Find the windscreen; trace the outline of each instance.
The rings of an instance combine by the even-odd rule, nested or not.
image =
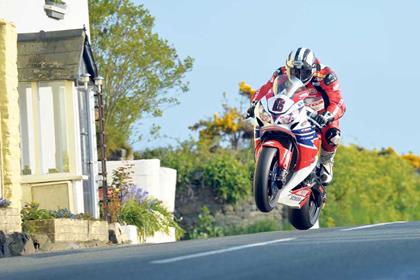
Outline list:
[[[273,84],[273,91],[275,95],[281,95],[279,94],[285,95],[290,98],[292,98],[295,93],[300,92],[300,91],[305,89],[305,87],[303,83],[298,79],[293,77],[290,80],[287,75],[281,75],[277,76]]]

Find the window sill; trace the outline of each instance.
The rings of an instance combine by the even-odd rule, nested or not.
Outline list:
[[[88,178],[87,176],[74,174],[70,173],[52,173],[54,174],[33,175],[22,175],[21,178],[21,183],[23,184],[36,183],[46,182],[65,181],[74,181],[87,180]]]

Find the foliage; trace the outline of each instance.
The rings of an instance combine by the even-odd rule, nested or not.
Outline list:
[[[228,203],[236,203],[250,194],[251,189],[248,171],[245,165],[236,159],[235,157],[228,153],[218,153],[213,155],[203,166],[204,184],[213,188],[218,196]]]
[[[142,152],[138,159],[142,158],[143,159],[160,158],[162,166],[173,168],[177,170],[177,190],[184,189],[189,185],[195,183],[200,183],[196,181],[201,179],[200,174],[201,174],[200,167],[207,158],[202,151],[198,150],[197,144],[192,141],[185,141],[176,148],[171,147],[152,149],[146,150]]]
[[[187,238],[185,239],[194,239],[203,238],[216,237],[223,236],[223,228],[219,226],[217,226],[215,219],[211,214],[208,208],[209,207],[203,206],[205,207],[202,207],[199,215],[198,216],[198,221],[193,230],[192,231],[187,233],[185,237]]]
[[[139,235],[143,241],[148,236],[152,236],[155,232],[160,231],[168,232],[170,227],[174,227],[179,238],[184,232],[175,221],[172,214],[165,207],[161,201],[149,197],[148,192],[133,183],[132,176],[133,172],[132,169],[133,165],[126,165],[114,170],[112,180],[113,195],[109,205],[110,207],[111,217],[117,221],[123,222],[129,224],[136,225],[139,231]]]
[[[55,218],[66,218],[75,219],[76,217],[76,215],[71,213],[69,209],[65,208],[66,209],[59,209],[55,211],[50,211],[51,215]]]
[[[241,81],[239,84],[239,94],[247,98],[251,99],[256,92],[257,91],[244,81]]]
[[[108,204],[109,216],[110,222],[117,222],[118,220],[121,208],[122,199],[125,195],[125,194],[130,192],[132,188],[139,188],[133,184],[132,179],[132,174],[135,172],[132,170],[133,164],[127,164],[116,169],[112,171],[112,180],[111,184],[108,189]]]
[[[9,206],[10,206],[11,202],[11,201],[8,200],[3,198],[0,198],[0,208],[5,208]]]
[[[191,71],[193,61],[189,56],[184,59],[179,58],[175,49],[169,42],[153,32],[154,19],[146,8],[129,0],[91,0],[89,4],[89,12],[93,51],[102,76],[104,76],[105,127],[108,153],[126,145],[134,124],[147,115],[160,116],[165,106],[177,103],[177,96],[168,93],[184,92],[188,91],[188,84],[183,81],[186,72]]]
[[[177,170],[177,192],[181,192],[188,189],[191,185],[197,185],[210,188],[214,191],[217,197],[227,203],[232,204],[236,203],[245,197],[249,196],[251,188],[250,175],[253,171],[254,166],[252,152],[250,153],[248,149],[245,151],[233,151],[221,149],[214,153],[209,152],[205,149],[200,149],[199,144],[198,145],[188,141],[183,143],[177,148],[167,147],[169,148],[161,148],[154,150],[146,150],[141,156],[141,158],[160,158],[162,166],[173,168]]]
[[[39,207],[39,203],[31,202],[33,203],[26,204],[21,211],[22,222],[23,221],[24,222],[28,220],[34,220],[51,219],[55,217],[52,215],[52,211],[44,209],[40,209]]]
[[[29,233],[33,232],[33,228],[31,228],[27,221],[34,220],[54,219],[67,218],[71,219],[90,220],[96,220],[90,215],[81,213],[76,215],[71,213],[68,209],[47,210],[39,208],[39,203],[31,202],[33,203],[26,204],[21,211],[22,225],[22,230]]]
[[[137,226],[141,240],[144,240],[147,236],[151,236],[158,231],[162,231],[169,234],[169,228],[174,227],[178,236],[177,237],[181,236],[184,232],[182,230],[174,220],[173,215],[165,207],[161,201],[154,199],[147,198],[141,202],[136,201],[131,199],[124,203],[121,209],[120,216],[120,220],[125,223]]]
[[[134,183],[132,181],[132,176],[134,173],[133,169],[132,171],[133,166],[132,164],[128,164],[123,166],[122,166],[112,171],[112,182],[111,184],[113,188],[118,189],[125,188]]]
[[[408,161],[389,148],[379,151],[371,151],[355,146],[343,147],[339,148],[336,158],[334,181],[328,188],[329,198],[321,216],[321,226],[342,226],[358,224],[368,224],[388,221],[407,220],[420,220],[420,178]]]
[[[197,224],[194,227],[192,231],[186,233],[185,239],[194,239],[215,237],[236,235],[249,234],[263,232],[274,231],[278,231],[282,229],[281,225],[278,221],[271,219],[264,219],[256,221],[254,223],[244,226],[229,227],[227,228],[218,225],[214,217],[211,213],[207,206],[201,208]]]
[[[412,153],[409,153],[402,156],[405,160],[406,160],[415,168],[419,171],[420,171],[420,156],[418,156]]]
[[[249,141],[253,136],[253,127],[251,123],[244,119],[242,109],[234,107],[228,105],[226,99],[223,104],[223,111],[220,115],[216,112],[213,117],[204,120],[200,120],[189,128],[193,131],[198,131],[201,145],[209,147],[210,150],[220,147],[221,143],[227,141],[232,149],[237,150],[244,146],[248,146]]]

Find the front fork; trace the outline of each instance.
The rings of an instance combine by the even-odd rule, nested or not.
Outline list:
[[[277,149],[278,153],[277,152],[278,158],[278,167],[276,177],[277,185],[279,188],[285,185],[289,172],[292,156],[292,143],[290,142],[284,145],[276,140],[270,140],[262,142],[260,138],[255,137],[255,155],[257,159],[261,151],[262,147],[271,147]],[[257,132],[257,128],[256,131]]]

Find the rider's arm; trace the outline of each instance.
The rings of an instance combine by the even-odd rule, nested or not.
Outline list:
[[[328,98],[328,105],[326,110],[332,114],[335,120],[340,119],[344,114],[346,109],[341,93],[339,82],[335,73],[331,70],[329,68],[323,80],[320,85],[326,94]]]
[[[286,72],[284,65],[283,67],[277,69],[273,74],[270,80],[269,80],[258,90],[256,92],[252,98],[251,102],[254,103],[255,103],[263,98],[269,91],[273,86],[273,83],[276,77],[281,74],[285,74]]]

